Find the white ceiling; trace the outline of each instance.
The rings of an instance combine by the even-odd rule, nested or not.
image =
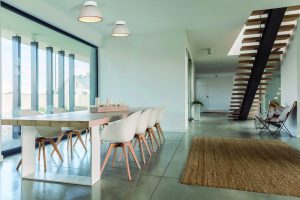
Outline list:
[[[22,9],[22,7],[48,21],[59,25],[61,19],[68,23],[65,29],[73,32],[79,36],[84,37],[95,44],[101,42],[101,36],[106,37],[110,37],[111,29],[114,22],[118,20],[123,20],[127,21],[129,27],[133,38],[135,34],[152,33],[156,33],[170,31],[185,31],[190,45],[191,56],[199,68],[211,69],[218,68],[228,68],[233,69],[237,63],[237,56],[226,56],[248,17],[253,10],[273,8],[296,5],[300,4],[299,0],[247,0],[167,0],[128,0],[124,1],[116,0],[96,0],[103,14],[104,18],[103,22],[95,24],[83,24],[78,22],[77,19],[80,7],[84,0],[37,0],[25,1],[11,0],[9,2]],[[207,48],[212,48],[214,53],[211,55],[207,55]],[[56,9],[56,16],[52,15]],[[38,6],[45,6],[42,8]]]

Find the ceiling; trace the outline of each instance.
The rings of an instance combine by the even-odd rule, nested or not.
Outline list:
[[[39,48],[44,49],[49,46],[53,47],[56,54],[59,50],[64,50],[66,55],[71,54],[69,53],[75,54],[77,60],[81,60],[87,62],[89,62],[91,50],[91,47],[68,37],[39,24],[29,20],[5,9],[1,9],[1,36],[7,39],[11,39],[13,36],[17,35],[21,36],[22,44],[30,45],[30,42],[35,41],[39,42]]]
[[[60,11],[60,17],[67,16],[65,20],[69,21],[66,29],[71,31],[78,30],[76,33],[80,36],[86,36],[88,40],[94,43],[99,42],[101,37],[110,37],[111,30],[114,22],[118,20],[123,20],[127,21],[129,27],[133,38],[135,34],[156,33],[171,31],[185,31],[189,42],[191,56],[198,69],[211,69],[218,68],[235,69],[237,62],[237,56],[226,56],[248,17],[253,10],[273,8],[296,5],[300,4],[298,0],[287,0],[283,1],[277,0],[269,0],[265,1],[259,0],[244,1],[238,0],[171,0],[165,0],[161,1],[157,0],[128,0],[124,1],[114,0],[96,0],[103,14],[104,18],[103,22],[95,24],[83,24],[77,21],[80,7],[84,0],[36,0],[26,1],[10,0],[19,8],[21,3],[28,9],[34,11],[34,9],[43,17],[51,21],[54,16],[46,9]],[[48,7],[41,12],[37,4],[42,4]],[[209,55],[206,48],[211,48],[214,53]],[[60,24],[57,20],[53,23]],[[25,2],[31,2],[31,6],[30,4]]]

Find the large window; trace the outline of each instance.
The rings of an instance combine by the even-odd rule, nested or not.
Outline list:
[[[60,107],[73,111],[76,106],[79,106],[88,108],[97,94],[97,76],[95,76],[97,71],[97,48],[90,44],[63,31],[57,29],[55,30],[49,25],[45,26],[36,19],[31,20],[22,16],[23,15],[1,7],[1,26],[2,70],[1,74],[2,78],[2,105],[2,117],[18,117],[19,110],[26,109],[33,109],[41,112],[51,114],[53,107]],[[20,139],[21,134],[20,127],[2,126],[2,150],[8,150],[21,146]]]

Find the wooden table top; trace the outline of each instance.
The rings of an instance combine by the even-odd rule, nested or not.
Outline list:
[[[63,113],[51,114],[47,114],[31,116],[11,118],[1,119],[0,121],[1,125],[9,125],[32,126],[37,126],[60,127],[66,127],[87,128],[97,126],[113,121],[121,119],[127,117],[131,113],[141,110],[145,110],[150,108],[131,108],[127,111],[120,112],[98,113],[90,113],[88,110],[84,111],[69,112]]]

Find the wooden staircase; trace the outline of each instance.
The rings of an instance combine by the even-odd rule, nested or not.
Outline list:
[[[252,12],[249,18],[245,24],[245,30],[243,34],[242,47],[241,45],[237,70],[235,74],[230,105],[230,111],[228,117],[231,119],[239,119],[242,106],[245,99],[244,98],[255,60],[256,59],[257,51],[260,46],[263,32],[268,19],[268,10],[258,10]],[[287,8],[282,21],[277,35],[271,51],[271,53],[268,59],[267,64],[264,70],[249,113],[248,115],[248,119],[253,119],[256,114],[260,111],[260,103],[266,93],[268,83],[272,78],[274,70],[280,65],[295,29],[297,24],[297,20],[300,14],[300,6],[293,6]]]

